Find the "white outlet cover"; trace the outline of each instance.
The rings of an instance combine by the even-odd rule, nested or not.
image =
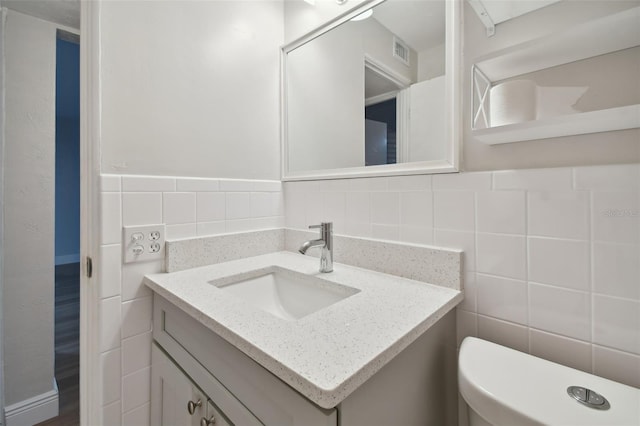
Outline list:
[[[123,243],[122,241],[124,263],[140,262],[165,259],[165,239],[166,231],[164,223],[154,225],[132,226],[123,226]],[[152,252],[151,247],[152,244],[159,244],[161,249],[156,252]],[[159,238],[153,240],[150,233],[159,231]],[[135,239],[133,235],[142,234],[144,238]]]

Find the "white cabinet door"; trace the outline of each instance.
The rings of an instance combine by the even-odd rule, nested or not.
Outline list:
[[[207,415],[207,398],[175,364],[154,344],[152,350],[152,390],[151,413],[151,424],[161,426],[199,426],[201,419]]]

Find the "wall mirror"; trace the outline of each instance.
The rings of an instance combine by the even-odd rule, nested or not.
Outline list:
[[[461,0],[375,0],[362,2],[360,6],[282,48],[282,180],[301,180],[453,172],[458,169],[460,94],[460,29]]]

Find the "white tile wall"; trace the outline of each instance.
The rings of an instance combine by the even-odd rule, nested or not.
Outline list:
[[[527,282],[492,276],[477,273],[476,278],[477,308],[478,313],[516,323],[523,324],[527,324],[528,317],[527,294]]]
[[[528,342],[527,327],[509,322],[478,314],[478,337],[487,340],[525,352],[528,350]]]
[[[434,227],[438,229],[448,229],[462,231],[475,231],[475,207],[474,192],[464,191],[438,191],[434,193],[434,200],[433,204],[434,212]]]
[[[525,232],[526,208],[524,191],[485,191],[477,193],[477,228],[478,232],[485,232],[523,235]]]
[[[477,271],[488,274],[501,276],[524,280],[526,277],[526,242],[523,236],[497,234],[479,233],[476,236],[476,255]]]
[[[321,218],[333,220],[332,213],[322,202],[309,206],[308,201],[321,199],[320,193],[339,191],[345,198],[345,224],[338,233],[354,236],[371,236],[407,242],[422,242],[464,250],[466,299],[458,308],[458,339],[471,335],[501,343],[548,359],[640,387],[640,164],[504,171],[310,182],[284,183],[286,222],[287,227],[302,229]]]
[[[636,355],[596,345],[593,345],[593,373],[608,378],[624,383],[628,383],[636,387],[640,387],[640,382],[632,372],[640,371],[640,358]]]
[[[640,208],[640,193],[633,191],[599,192],[593,192],[593,206],[592,210],[593,220],[593,239],[597,241],[604,241],[620,243],[631,243],[636,244],[640,243],[640,224],[638,212]]]
[[[620,297],[637,300],[640,300],[640,283],[636,280],[640,275],[640,245],[624,244],[600,243],[597,242],[593,244],[593,255],[594,259],[593,268],[593,277],[594,291],[601,294]]]
[[[573,184],[572,169],[568,168],[552,168],[548,169],[510,170],[493,172],[493,190],[539,190],[550,191],[569,190],[573,189]]]
[[[151,362],[151,353],[152,333],[150,331],[122,340],[122,374],[125,376],[149,366]]]
[[[529,282],[530,326],[539,329],[582,340],[589,341],[591,337],[591,301],[588,293],[565,289],[557,287],[536,284]]]
[[[229,180],[143,176],[102,175],[100,183],[101,193],[101,244],[97,269],[101,295],[100,312],[101,383],[103,408],[102,413],[102,424],[112,426],[140,426],[149,424],[150,402],[151,326],[152,304],[151,292],[141,283],[143,275],[164,271],[164,261],[122,264],[122,225],[166,223],[167,240],[240,231],[282,227],[284,223],[284,208],[281,183],[276,181]]]
[[[251,215],[251,194],[243,192],[230,192],[226,194],[226,212],[225,219],[240,219],[249,218]]]
[[[149,392],[150,292],[140,283],[143,274],[163,271],[163,262],[121,264],[121,231],[123,224],[167,223],[167,239],[284,226],[301,229],[325,219],[335,221],[336,233],[439,245],[464,250],[466,299],[458,308],[458,341],[470,334],[636,386],[640,386],[640,221],[640,165],[631,165],[489,172],[305,182],[254,181],[105,175],[101,179],[101,249],[98,269],[102,298],[99,309],[104,425],[148,425],[149,413]]]
[[[579,241],[555,239],[528,237],[528,264],[529,268],[528,277],[530,281],[585,291],[590,290],[589,273],[589,265],[590,249],[588,241]]]
[[[163,223],[163,194],[159,192],[133,192],[129,193],[125,192],[122,195],[122,222],[123,226],[155,224]]]
[[[568,238],[585,240],[589,238],[589,219],[590,215],[589,204],[589,193],[585,191],[529,191],[528,196],[528,235],[563,238]]]
[[[101,244],[120,244],[122,229],[122,205],[121,194],[118,192],[104,192],[101,194],[100,217],[100,226],[101,230],[100,235],[100,240]]]
[[[99,280],[102,284],[100,287],[100,297],[104,299],[120,295],[121,291],[121,282],[120,278],[121,274],[121,260],[122,252],[121,247],[118,243],[113,245],[102,245],[100,248],[100,256],[99,261],[97,264],[97,271]]]
[[[142,176],[122,176],[122,192],[155,192],[176,191],[176,181],[174,178],[164,177]]]
[[[548,333],[534,329],[530,329],[530,353],[536,356],[547,359],[551,359],[564,365],[584,371],[589,372],[592,370],[592,352],[591,345],[584,341],[571,339]]]
[[[640,323],[640,302],[636,301],[599,295],[595,295],[593,299],[594,321],[594,342],[601,345],[637,354],[640,353],[640,332],[638,332],[638,327]]]
[[[100,424],[104,425],[115,426],[122,426],[122,416],[121,401],[119,400],[115,402],[104,406],[102,412],[102,418]]]
[[[423,227],[429,229],[433,228],[433,207],[432,193],[425,191],[412,191],[400,193],[400,224],[404,226]]]
[[[192,192],[178,192],[174,193],[163,193],[163,222],[166,224],[195,224],[196,220],[196,193]]]
[[[122,407],[126,417],[129,411],[149,404],[150,400],[151,367],[149,366],[130,374],[122,377]]]
[[[101,354],[101,370],[103,375],[102,380],[102,402],[104,406],[120,400],[121,396],[120,376],[121,364],[121,353],[120,349],[109,351]]]
[[[118,348],[120,345],[121,336],[120,332],[121,314],[121,300],[119,296],[115,296],[101,300],[99,312],[100,322],[100,351],[105,352]]]
[[[176,190],[182,192],[208,192],[212,191],[216,192],[219,191],[219,181],[214,179],[196,178],[182,178],[177,180],[176,185]]]
[[[400,218],[400,210],[399,193],[395,192],[373,192],[371,198],[371,219],[373,224],[398,225]],[[324,214],[329,215],[328,211]]]
[[[124,414],[123,417],[122,424],[127,425],[145,425],[150,424],[150,403],[146,403]]]

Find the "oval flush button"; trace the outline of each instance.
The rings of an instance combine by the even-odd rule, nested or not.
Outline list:
[[[591,408],[603,410],[607,410],[610,408],[610,404],[605,397],[587,388],[576,386],[571,386],[567,388],[567,393],[573,398],[582,404],[586,406]]]

